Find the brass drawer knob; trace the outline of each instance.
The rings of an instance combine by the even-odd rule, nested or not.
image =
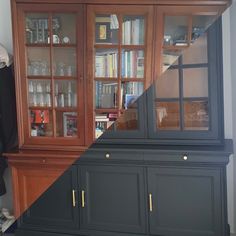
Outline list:
[[[110,153],[106,153],[105,156],[106,159],[109,159],[110,157]]]
[[[185,155],[181,158],[185,161],[188,160],[188,156],[186,155]]]

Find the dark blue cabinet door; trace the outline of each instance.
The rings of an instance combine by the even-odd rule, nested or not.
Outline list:
[[[36,201],[25,213],[22,218],[21,224],[23,227],[40,228],[52,230],[57,232],[75,229],[79,227],[79,210],[77,201],[73,206],[73,191],[74,189],[75,198],[77,194],[76,188],[77,186],[77,168],[74,166],[72,166]]]
[[[224,202],[221,196],[222,189],[221,182],[221,171],[217,169],[203,169],[179,168],[148,168],[148,190],[152,197],[153,210],[149,213],[150,225],[150,233],[156,235],[179,236],[221,236],[226,235],[225,230],[222,226],[224,225],[223,219],[224,217],[222,209]]]
[[[143,168],[135,167],[107,166],[101,166],[98,165],[94,166],[81,166],[81,181],[82,179],[81,187],[82,187],[81,191],[85,191],[85,204],[81,211],[82,215],[81,220],[81,229],[89,230],[110,231],[116,232],[145,233],[146,231],[145,201],[144,196],[145,196],[144,185],[144,172]]]

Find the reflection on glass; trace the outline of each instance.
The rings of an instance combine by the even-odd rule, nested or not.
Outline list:
[[[55,107],[76,107],[77,105],[77,83],[76,81],[68,80],[56,80],[55,82],[55,86],[54,91],[55,97],[54,101],[55,103]]]
[[[47,136],[48,137],[53,135],[52,120],[52,116],[51,111],[47,110],[30,110],[29,115],[30,115],[31,131],[31,137],[43,136]]]
[[[142,50],[122,50],[122,61],[121,74],[123,78],[144,78],[144,51]]]
[[[182,55],[182,51],[184,50],[163,50],[162,59],[163,66],[162,68],[162,72],[164,72],[172,65],[176,62],[180,55]]]
[[[184,129],[187,130],[208,130],[209,128],[209,114],[208,101],[192,101],[188,102],[184,102]]]
[[[136,103],[134,103],[143,92],[143,83],[141,82],[124,82],[126,83],[122,83],[121,92],[122,95],[123,93],[123,99],[122,104],[121,102],[123,108],[126,109],[130,108],[136,105]]]
[[[52,21],[52,29],[53,33],[52,37],[54,45],[55,44],[59,43],[63,44],[76,43],[76,15],[74,14],[53,14]]]
[[[194,41],[201,36],[203,36],[209,26],[215,21],[216,17],[215,15],[197,15],[192,17],[192,42]]]
[[[183,72],[183,93],[184,97],[208,97],[208,68],[190,68],[188,69],[184,69]]]
[[[207,33],[206,33],[202,35],[197,41],[184,51],[183,56],[183,64],[203,64],[208,62],[208,56],[207,37]]]
[[[126,16],[123,18],[122,29],[122,44],[125,45],[144,45],[145,24],[145,21],[143,16]]]
[[[96,81],[95,88],[95,100],[96,108],[114,108],[118,107],[118,103],[117,90],[118,88],[117,83],[112,82],[108,82]]]
[[[95,118],[95,138],[99,138],[107,129],[111,129],[113,124],[117,117],[117,113],[96,113]]]
[[[164,40],[163,44],[166,46],[172,45],[179,46],[184,46],[188,45],[188,17],[186,16],[167,16],[165,17],[164,34]]]
[[[45,106],[47,107],[51,107],[52,104],[51,99],[51,84],[50,80],[29,80],[28,83],[29,102],[29,106],[33,107],[38,106],[44,107]]]
[[[138,128],[138,113],[137,108],[130,108],[124,112],[117,120],[114,125],[115,126],[115,130],[137,130]],[[137,104],[133,104],[134,107],[137,107]]]
[[[97,15],[95,19],[95,43],[98,44],[104,43],[107,44],[118,44],[118,38],[119,28],[119,24],[118,19],[116,14],[112,14],[110,15]]]
[[[78,135],[78,121],[77,112],[63,112],[57,111],[56,114],[56,136],[59,137],[77,137]]]
[[[49,22],[49,18],[47,14],[35,13],[29,13],[31,14],[26,14],[25,23],[26,44],[27,43],[33,44],[42,43],[49,43],[49,26],[48,28]]]
[[[72,76],[76,76],[77,71],[76,70],[76,52],[75,48],[54,48],[53,51],[53,74],[56,76],[67,76],[71,77]]]
[[[179,73],[178,69],[170,69],[163,73],[161,77],[160,77],[155,81],[156,95],[157,98],[178,98],[179,96]]]
[[[32,47],[28,47],[27,50],[27,59],[28,63],[27,67],[28,75],[31,76],[49,76],[50,74],[50,53],[49,49],[45,48]]]
[[[157,129],[166,130],[179,130],[180,128],[180,115],[179,102],[156,102],[156,110],[157,124]]]
[[[118,54],[118,50],[114,49],[98,49],[96,50],[95,63],[95,77],[117,77]]]

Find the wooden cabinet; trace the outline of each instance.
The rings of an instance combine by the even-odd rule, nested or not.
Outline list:
[[[146,209],[145,202],[144,169],[139,167],[111,166],[95,165],[97,166],[81,166],[81,191],[84,191],[85,197],[85,202],[82,206],[81,229],[84,230],[108,231],[134,233],[138,234],[142,233],[146,233],[146,226],[145,213]]]
[[[231,1],[194,1],[190,3],[185,0],[149,0],[144,2],[139,0],[98,0],[61,0],[56,2],[52,0],[12,0],[14,44],[15,76],[19,139],[19,151],[6,154],[13,169],[13,181],[15,208],[15,215],[18,216],[34,202],[44,190],[96,140],[107,128],[108,130],[98,142],[114,144],[136,144],[138,148],[142,144],[175,144],[192,144],[208,142],[212,144],[220,144],[223,139],[222,118],[222,82],[220,55],[214,51],[222,45],[216,43],[208,44],[208,54],[207,61],[186,65],[184,56],[168,72],[178,71],[179,76],[174,87],[179,86],[179,97],[174,97],[177,108],[168,104],[172,98],[167,96],[160,100],[154,90],[148,88],[183,50],[191,45],[197,37],[201,35],[210,22],[229,5]],[[142,217],[122,226],[123,220],[117,212],[118,223],[108,226],[109,210],[106,214],[102,213],[105,223],[99,226],[117,229],[120,223],[121,230],[145,233],[146,227]],[[185,66],[198,77],[198,70],[200,75],[199,83],[204,87],[203,91],[209,94],[195,94],[185,95],[184,74]],[[164,109],[159,113],[162,107],[170,109],[175,118],[180,120],[177,131],[172,129],[177,124],[167,120],[166,124],[160,127],[160,114],[166,116]],[[140,214],[145,210],[139,205],[141,199],[135,198],[134,203],[129,200],[132,207],[139,207]],[[66,221],[73,227],[77,226],[73,217],[61,220],[61,228]],[[89,211],[83,211],[82,215],[95,219],[95,223],[99,225],[98,218]],[[81,222],[83,227],[95,227],[88,217]],[[191,120],[185,124],[185,116],[191,117],[197,113],[201,120]],[[126,174],[127,169],[119,169],[131,183],[135,179]],[[207,37],[209,42],[220,35],[210,32]],[[144,192],[140,183],[133,183],[137,191]],[[141,179],[140,169],[136,168],[136,177]],[[119,177],[117,173],[116,183],[122,188]],[[132,217],[134,213],[127,212],[127,217]],[[185,86],[190,87],[191,82],[187,81]],[[138,160],[133,157],[133,165]],[[73,186],[68,184],[66,191]],[[145,90],[148,91],[138,99]],[[185,126],[192,130],[184,130]],[[104,176],[107,170],[104,166]],[[209,73],[207,77],[206,69]]]
[[[64,230],[77,229],[79,226],[79,214],[78,205],[79,203],[77,199],[78,194],[77,189],[77,168],[73,166],[74,167],[70,168],[60,177],[58,179],[25,213],[22,220],[23,224],[29,224],[33,226],[42,227],[46,227],[49,231],[54,229],[59,230]]]
[[[193,169],[195,168],[166,167],[162,168],[148,168],[149,195],[153,210],[150,213],[150,228],[151,234],[158,235],[162,235],[175,236],[180,235],[193,236],[202,235],[206,236],[215,235],[225,235],[225,229],[220,222],[222,222],[221,208],[220,204],[222,187],[220,183],[221,173],[220,171],[216,169],[201,168]]]

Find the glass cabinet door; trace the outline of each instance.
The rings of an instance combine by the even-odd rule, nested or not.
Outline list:
[[[93,82],[94,96],[94,106],[93,115],[95,124],[94,127],[94,137],[99,138],[106,130],[110,130],[102,137],[114,137],[118,133],[109,131],[118,131],[120,139],[124,135],[142,135],[144,126],[140,116],[143,116],[143,106],[140,102],[136,102],[137,98],[141,95],[150,83],[150,68],[147,64],[150,57],[151,21],[152,10],[148,7],[141,8],[136,6],[130,10],[124,7],[107,7],[105,12],[103,7],[89,7],[89,15],[93,20],[92,25],[89,29],[93,31],[93,38],[92,42],[89,46],[94,53],[91,59],[93,62],[89,70],[94,71],[90,78]],[[149,22],[150,28],[147,27]]]
[[[148,103],[153,105],[148,105],[149,115],[149,136],[152,138],[160,139],[160,142],[169,142],[165,140],[183,139],[186,140],[186,144],[191,143],[191,140],[198,139],[203,141],[206,139],[220,139],[222,134],[219,126],[220,118],[220,105],[219,98],[220,78],[219,67],[217,70],[218,62],[216,61],[217,55],[217,42],[216,37],[220,38],[219,31],[219,21],[211,26],[207,32],[201,32],[195,43],[185,50],[163,75],[158,78],[152,86],[148,93]]]
[[[35,143],[40,137],[40,143],[55,144],[60,143],[62,139],[64,143],[73,145],[78,144],[83,144],[84,140],[83,81],[83,63],[81,63],[83,57],[81,48],[83,48],[83,38],[77,33],[81,31],[83,25],[81,8],[77,10],[67,6],[61,11],[62,8],[54,8],[50,11],[49,5],[46,13],[44,9],[41,13],[39,9],[31,9],[31,13],[26,9],[22,9],[22,17],[24,20],[25,35],[21,37],[24,44],[25,55],[26,67],[24,78],[26,78],[27,90],[28,95],[24,103],[27,104],[28,116],[26,119],[28,124],[27,127],[30,143]]]

